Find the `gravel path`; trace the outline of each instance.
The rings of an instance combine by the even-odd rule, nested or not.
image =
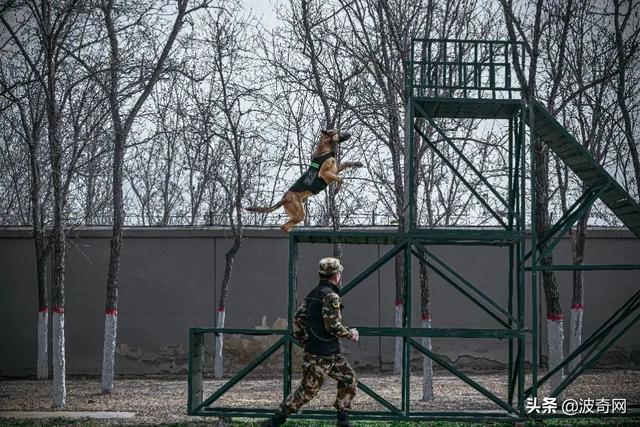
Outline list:
[[[195,423],[204,420],[186,415],[187,382],[184,378],[164,379],[134,379],[118,378],[112,395],[101,395],[99,379],[70,378],[67,382],[67,411],[126,411],[135,412],[136,416],[129,420],[113,420],[109,423],[137,425],[146,424],[189,422]],[[496,405],[458,379],[442,372],[436,372],[434,382],[435,401],[428,403],[420,402],[421,380],[417,375],[411,378],[412,409],[421,410],[472,409],[499,409]],[[611,371],[593,372],[582,377],[567,390],[566,397],[578,398],[627,398],[628,404],[640,402],[640,370],[617,370]],[[41,382],[30,380],[8,380],[0,382],[0,411],[38,411],[51,410],[51,382]],[[220,406],[236,407],[247,406],[275,409],[281,396],[281,381],[274,379],[249,378],[234,387],[218,401]],[[391,375],[363,374],[359,379],[376,392],[396,405],[400,405],[400,377]],[[478,374],[470,373],[470,377],[499,396],[506,396],[506,373]],[[329,408],[334,400],[335,382],[329,379],[309,408]],[[382,407],[361,391],[354,402],[354,410],[378,410]],[[212,392],[224,382],[209,380],[204,383],[208,392]],[[544,386],[539,394],[542,398],[548,392]],[[296,377],[294,387],[299,382]]]

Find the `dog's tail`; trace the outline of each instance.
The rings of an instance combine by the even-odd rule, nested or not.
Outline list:
[[[264,213],[268,213],[272,212],[280,207],[284,204],[284,199],[281,199],[279,202],[272,206],[268,207],[256,207],[254,206],[250,207],[246,207],[245,210],[251,212]]]

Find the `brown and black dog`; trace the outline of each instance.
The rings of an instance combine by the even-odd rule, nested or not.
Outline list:
[[[335,129],[331,130],[321,130],[319,143],[313,154],[311,163],[306,173],[293,184],[278,203],[269,207],[247,207],[246,211],[262,213],[269,213],[283,206],[289,218],[287,222],[281,226],[282,230],[288,233],[290,229],[303,220],[305,215],[303,203],[307,198],[320,192],[333,182],[336,182],[336,193],[342,184],[342,179],[338,174],[349,167],[362,167],[361,162],[348,162],[337,164],[335,157],[335,146],[349,139],[351,134]]]

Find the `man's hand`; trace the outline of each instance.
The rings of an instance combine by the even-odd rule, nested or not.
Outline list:
[[[351,328],[351,334],[349,337],[350,340],[357,342],[359,341],[359,333],[357,329],[355,328]]]

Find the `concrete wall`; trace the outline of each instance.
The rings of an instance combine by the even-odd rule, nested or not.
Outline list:
[[[230,244],[229,231],[207,228],[179,229],[126,229],[119,286],[118,355],[115,372],[122,374],[179,373],[186,369],[187,328],[194,326],[213,326],[224,268],[224,255]],[[67,372],[71,374],[100,374],[105,295],[110,230],[91,228],[71,231],[68,236],[66,278]],[[37,318],[37,294],[33,245],[28,229],[0,229],[0,342],[9,344],[0,346],[0,376],[22,376],[35,374]],[[236,259],[227,305],[227,327],[253,327],[261,324],[264,315],[270,327],[279,318],[286,318],[287,278],[287,239],[276,230],[249,230]],[[507,249],[492,247],[437,246],[432,250],[506,308],[507,301]],[[365,326],[393,326],[394,297],[393,261],[344,298],[345,324]],[[602,271],[586,273],[584,331],[585,338],[640,286],[640,271]],[[432,272],[431,296],[434,327],[475,327],[498,328],[498,324]],[[507,344],[496,340],[443,339],[433,339],[436,351],[459,364],[474,367],[499,367],[507,361]],[[591,231],[587,245],[586,263],[640,263],[640,241],[626,231]],[[393,358],[392,339],[364,338],[360,344],[346,343],[345,348],[356,365],[389,368]],[[331,253],[331,245],[303,244],[300,249],[299,295],[303,296],[316,284],[316,260]],[[388,247],[374,245],[344,245],[345,282],[385,253]],[[635,366],[640,364],[637,348],[640,341],[640,327],[627,332],[607,361],[618,365]],[[571,297],[571,273],[558,273],[565,316],[565,333],[568,338]],[[413,308],[414,325],[420,325],[418,266],[414,261]],[[556,263],[570,263],[570,245],[565,239],[556,250]],[[227,340],[233,352],[243,348],[239,340]],[[542,308],[540,318],[544,330],[546,312]]]

